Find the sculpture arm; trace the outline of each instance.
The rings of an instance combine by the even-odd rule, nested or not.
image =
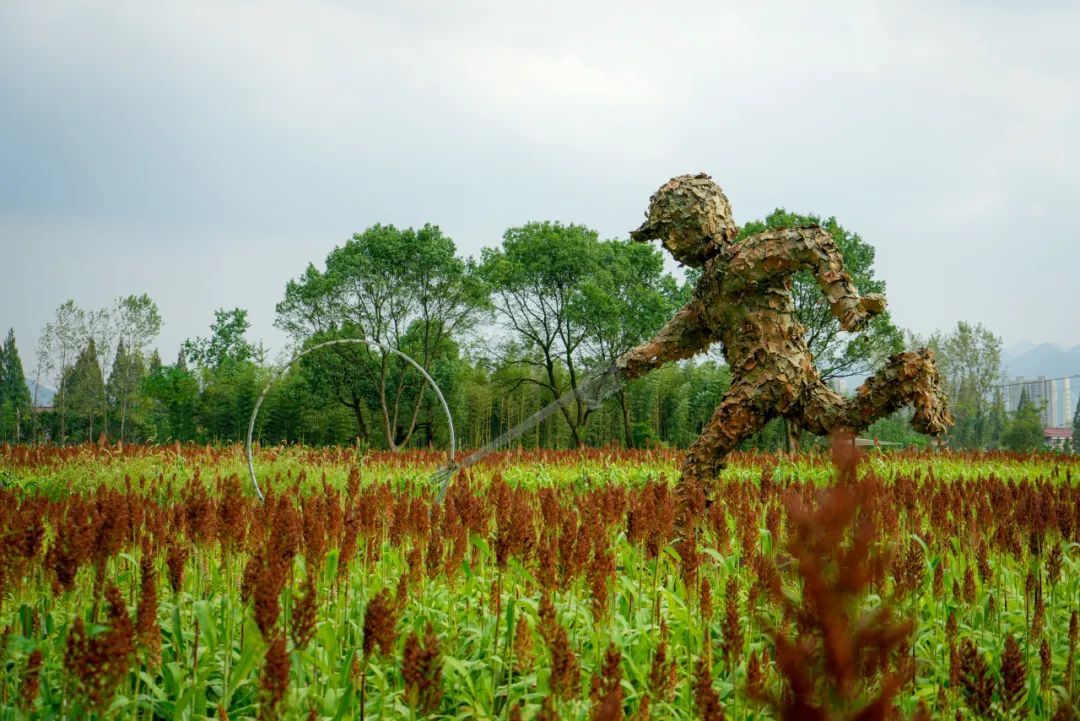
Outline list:
[[[753,236],[745,241],[746,250],[741,253],[745,274],[758,281],[780,272],[811,271],[830,305],[832,313],[839,321],[843,330],[854,331],[863,328],[870,319],[884,311],[886,304],[885,296],[878,294],[861,295],[844,267],[843,258],[835,242],[825,230],[817,226],[766,231]]]
[[[694,299],[672,317],[661,329],[653,339],[626,352],[616,362],[616,366],[623,377],[629,380],[639,377],[669,361],[688,358],[708,348],[712,339],[702,323],[699,303]]]

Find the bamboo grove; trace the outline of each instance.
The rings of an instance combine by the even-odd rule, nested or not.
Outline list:
[[[738,454],[725,471],[716,499],[689,499],[690,521],[678,524],[672,484],[679,453],[663,450],[518,451],[498,454],[454,480],[445,503],[437,506],[425,479],[443,457],[427,452],[356,454],[348,449],[262,448],[257,463],[271,490],[263,506],[248,488],[239,447],[104,445],[62,447],[0,446],[0,718],[189,719],[366,719],[389,718],[568,719],[705,719],[1075,718],[1078,607],[1080,603],[1080,469],[1070,457],[997,453],[872,453],[860,461],[845,444],[824,455]]]

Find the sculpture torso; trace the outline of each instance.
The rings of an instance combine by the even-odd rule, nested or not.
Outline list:
[[[804,329],[796,320],[792,287],[793,268],[781,267],[767,268],[757,259],[752,239],[750,244],[736,243],[707,261],[694,295],[694,303],[699,306],[700,317],[712,340],[721,342],[724,357],[735,373],[752,382],[757,379],[778,381],[781,386],[795,385],[789,389],[796,396],[802,386],[818,377],[809,349],[802,337]]]

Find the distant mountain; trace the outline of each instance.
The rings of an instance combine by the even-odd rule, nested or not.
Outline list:
[[[47,407],[53,405],[53,400],[57,391],[41,385],[38,389],[36,402],[38,406],[42,406]],[[34,400],[35,386],[34,381],[27,379],[27,385],[30,391],[32,401]]]
[[[1033,379],[1041,375],[1050,378],[1058,378],[1080,374],[1080,345],[1067,349],[1055,344],[1047,343],[1032,346],[1021,352],[1015,352],[1019,348],[1024,348],[1024,342],[1002,352],[1002,364],[1007,378],[1023,377]]]
[[[1022,340],[1010,347],[1002,350],[1004,354],[1008,354],[1015,357],[1023,354],[1036,347],[1036,344],[1026,340]]]

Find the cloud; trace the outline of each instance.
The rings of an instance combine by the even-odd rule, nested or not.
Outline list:
[[[1080,65],[1072,45],[1080,10],[1072,3],[759,3],[755,4],[599,2],[501,3],[191,2],[155,5],[119,1],[10,3],[0,9],[0,144],[8,172],[0,175],[0,235],[8,262],[0,271],[0,300],[21,338],[34,338],[55,307],[71,294],[86,305],[133,291],[179,299],[192,279],[214,278],[196,306],[170,301],[162,344],[167,357],[184,337],[206,333],[212,306],[249,307],[257,334],[278,345],[272,306],[285,281],[349,236],[374,222],[439,223],[469,255],[498,242],[505,227],[544,217],[587,223],[606,236],[622,235],[638,222],[649,194],[670,175],[706,169],[726,188],[739,220],[761,217],[776,206],[834,216],[875,245],[895,318],[921,332],[978,319],[1008,338],[1080,343],[1079,315],[1046,313],[1069,297],[1080,263],[1073,200],[1080,191],[1075,169],[1080,161]],[[18,263],[47,264],[48,272],[26,277]]]

